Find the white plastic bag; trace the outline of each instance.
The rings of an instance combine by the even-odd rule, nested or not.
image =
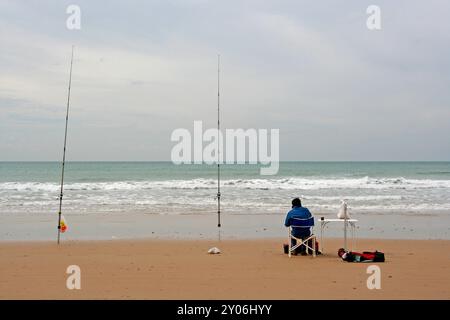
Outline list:
[[[338,213],[337,216],[340,219],[350,219],[350,217],[348,213],[348,209],[347,204],[344,200],[342,200],[340,208]]]

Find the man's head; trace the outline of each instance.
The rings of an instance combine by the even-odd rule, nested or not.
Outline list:
[[[292,207],[301,207],[301,200],[298,198],[294,198],[292,201]]]

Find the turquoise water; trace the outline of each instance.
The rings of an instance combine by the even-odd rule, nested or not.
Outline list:
[[[324,177],[331,178],[360,177],[395,178],[399,177],[415,179],[450,180],[450,162],[281,162],[278,174],[274,176],[260,176],[260,165],[221,165],[221,175],[225,178],[263,178],[270,179],[276,177]],[[159,180],[207,178],[215,179],[217,174],[217,167],[206,165],[175,165],[170,162],[67,162],[66,167],[66,182],[88,182],[129,181]],[[61,164],[57,162],[0,162],[0,182],[59,182],[61,173]]]
[[[335,212],[343,198],[347,201],[351,210],[356,213],[373,213],[428,214],[450,212],[450,162],[281,162],[279,173],[273,176],[260,176],[260,165],[221,165],[223,207],[229,214],[252,213],[277,213],[285,211],[292,197],[299,196],[312,209],[319,212]],[[64,207],[66,212],[85,214],[101,212],[113,213],[131,211],[158,214],[171,214],[214,213],[217,182],[217,167],[206,165],[175,165],[169,162],[67,162],[66,167]],[[56,212],[61,170],[60,162],[0,162],[0,212],[5,213],[24,213],[41,214]]]

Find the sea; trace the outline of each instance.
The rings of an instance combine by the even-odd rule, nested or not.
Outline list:
[[[300,197],[304,205],[313,212],[331,214],[337,212],[343,199],[347,202],[350,213],[362,215],[367,214],[390,215],[448,215],[450,211],[450,162],[280,162],[278,175],[260,176],[260,165],[249,164],[233,165],[221,165],[221,207],[223,215],[262,214],[283,214],[289,209],[292,198]],[[63,211],[68,214],[77,215],[142,213],[152,215],[217,215],[217,196],[218,178],[216,165],[174,164],[170,162],[70,162],[66,163],[63,199]],[[0,162],[0,215],[53,215],[58,211],[61,175],[61,162]]]

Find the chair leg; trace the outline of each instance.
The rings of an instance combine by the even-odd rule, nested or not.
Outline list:
[[[313,241],[313,258],[317,257],[316,256],[316,239],[314,236]]]
[[[289,245],[288,250],[288,257],[291,258],[291,246],[292,242],[290,241],[292,241],[291,236],[290,230],[289,229],[288,247]]]

